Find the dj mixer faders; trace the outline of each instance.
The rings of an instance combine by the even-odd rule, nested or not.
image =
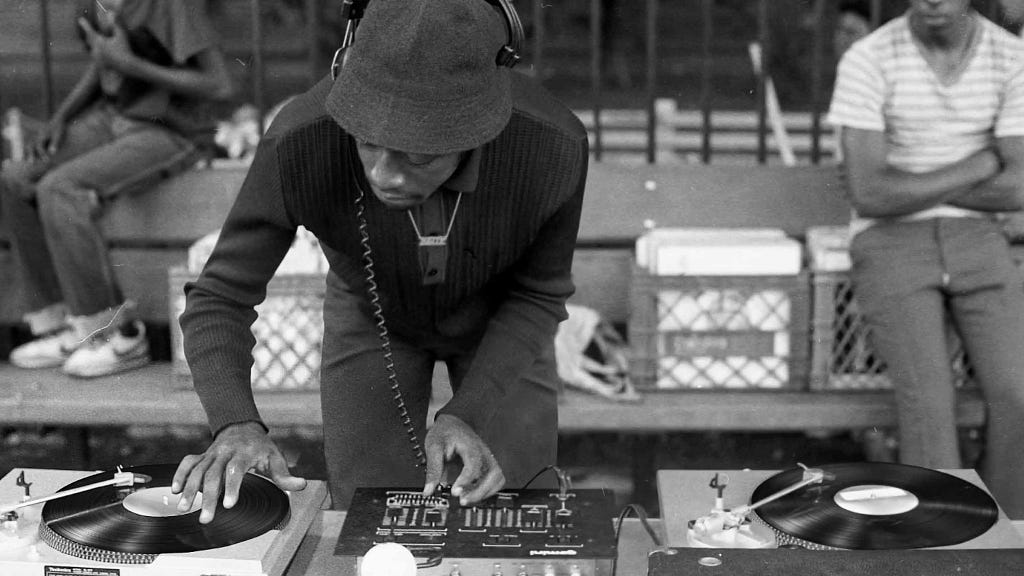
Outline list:
[[[425,498],[419,490],[363,488],[356,490],[335,550],[335,555],[349,559],[357,569],[363,557],[376,543],[395,542],[411,550],[418,560],[420,576],[611,576],[616,552],[613,497],[610,492],[594,489],[564,491],[541,489],[506,491],[474,506],[460,506],[457,499],[445,493]]]

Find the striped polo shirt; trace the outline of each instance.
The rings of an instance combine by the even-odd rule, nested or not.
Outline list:
[[[978,21],[977,38],[967,65],[951,84],[943,84],[926,61],[913,40],[907,15],[896,18],[852,46],[841,59],[827,121],[838,129],[845,127],[886,132],[887,160],[893,167],[910,172],[925,173],[961,160],[994,144],[997,137],[1024,136],[1024,42],[975,12]],[[940,205],[909,215],[905,219],[917,219],[947,216],[975,216],[979,213],[946,205]],[[855,216],[852,225],[854,234],[870,225],[872,220]]]

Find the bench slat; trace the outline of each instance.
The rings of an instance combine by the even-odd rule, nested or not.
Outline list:
[[[577,292],[570,298],[570,303],[586,306],[600,311],[610,322],[624,324],[629,318],[629,285],[632,272],[632,251],[620,249],[582,249],[575,251],[572,273]]]
[[[197,239],[221,226],[247,172],[247,167],[238,167],[200,169],[189,171],[159,184],[150,190],[118,198],[107,208],[101,221],[105,236],[112,245],[148,243],[157,245],[188,246]]]
[[[626,165],[592,162],[579,238],[583,245],[607,242],[619,244],[630,243],[642,232],[644,219],[652,219],[660,226],[699,226],[778,227],[795,236],[802,236],[808,226],[846,223],[849,218],[849,208],[840,191],[835,167],[755,167],[700,165]],[[137,243],[141,241],[185,245],[220,226],[245,175],[244,167],[193,170],[159,185],[155,189],[118,200],[111,205],[102,221],[106,236],[114,245]],[[656,182],[656,190],[645,189],[647,181]]]
[[[656,165],[631,166],[608,163],[592,163],[589,177],[579,236],[581,244],[596,243],[631,244],[644,230],[644,220],[651,219],[658,227],[773,227],[782,229],[791,236],[802,237],[809,226],[843,224],[849,221],[849,205],[840,192],[837,170],[832,166],[787,168],[783,167],[752,167],[703,165]],[[653,191],[647,188],[648,181],[655,184]]]
[[[126,297],[135,300],[138,304],[139,317],[144,320],[159,323],[168,323],[168,299],[169,295],[168,276],[168,268],[185,263],[187,259],[187,250],[183,248],[155,249],[128,249],[116,248],[111,250],[111,259],[118,279]]]
[[[660,393],[647,393],[641,403],[623,404],[569,391],[559,403],[560,430],[565,433],[606,432],[659,433],[673,431],[776,431],[780,430],[886,428],[897,425],[892,392],[764,392],[727,390]],[[154,425],[206,425],[206,418],[195,392],[173,382],[170,364],[159,363],[121,375],[85,381],[67,379],[56,370],[25,371],[0,363],[0,382],[11,383],[0,392],[0,420],[6,424],[50,424],[80,426],[106,426],[144,423]],[[257,404],[269,426],[322,425],[318,392],[270,392],[257,395]],[[961,426],[976,427],[984,423],[984,404],[977,391],[961,391],[957,417]]]

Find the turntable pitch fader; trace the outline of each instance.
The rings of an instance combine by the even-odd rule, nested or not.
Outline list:
[[[458,500],[446,493],[425,498],[418,489],[361,488],[356,490],[334,553],[347,561],[355,574],[364,556],[375,544],[396,542],[411,550],[418,561],[418,576],[611,576],[616,555],[614,524],[615,515],[612,493],[597,489],[569,490],[526,489],[504,491],[474,506],[460,506]]]

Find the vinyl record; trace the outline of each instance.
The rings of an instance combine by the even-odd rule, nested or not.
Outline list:
[[[47,502],[41,512],[40,537],[56,550],[82,558],[100,561],[127,563],[150,563],[157,554],[200,551],[232,545],[258,536],[285,523],[289,513],[289,500],[287,495],[270,481],[254,474],[246,474],[242,482],[237,503],[230,509],[226,509],[219,503],[213,521],[208,524],[199,524],[199,509],[182,514],[159,516],[140,514],[126,508],[133,492],[143,495],[147,489],[158,489],[149,493],[168,493],[177,466],[168,464],[131,467],[123,471],[150,476],[151,480],[132,489],[109,486],[90,490]],[[106,472],[84,478],[64,487],[62,491],[111,479],[113,472]]]
[[[983,489],[957,477],[930,469],[891,463],[853,463],[821,466],[826,475],[822,483],[807,486],[757,508],[756,514],[779,533],[781,543],[787,543],[787,536],[794,539],[791,543],[830,548],[871,550],[924,548],[955,545],[972,539],[986,532],[997,521],[998,511],[996,503]],[[782,472],[766,480],[753,493],[751,501],[756,502],[800,481],[804,470],[797,468]]]

